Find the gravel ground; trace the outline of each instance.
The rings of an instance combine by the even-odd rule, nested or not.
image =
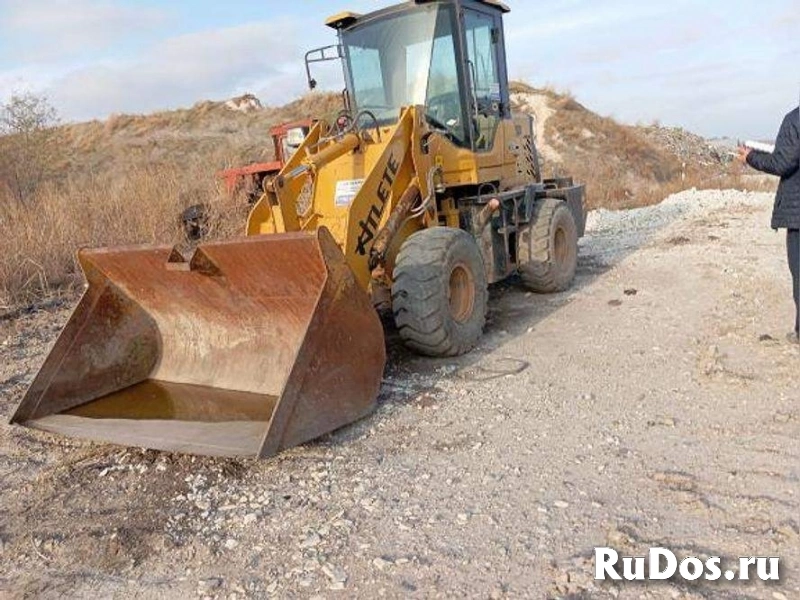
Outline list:
[[[691,190],[645,210],[592,213],[582,248],[576,287],[567,293],[539,298],[511,283],[493,288],[490,321],[479,349],[457,360],[429,360],[408,355],[388,331],[389,364],[376,413],[323,439],[265,461],[209,459],[87,443],[0,424],[0,597],[159,598],[359,597],[704,598],[761,598],[779,600],[800,597],[800,483],[800,409],[796,387],[798,348],[783,340],[793,318],[781,236],[768,230],[771,195]],[[781,583],[622,583],[593,581],[593,547],[611,546],[626,555],[644,555],[650,546],[664,546],[683,556],[781,556]],[[9,415],[68,315],[69,302],[0,321],[0,414]]]

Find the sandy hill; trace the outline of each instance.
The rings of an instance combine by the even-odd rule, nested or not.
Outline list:
[[[263,107],[251,94],[225,101],[202,101],[189,108],[144,115],[115,114],[103,121],[94,121],[64,126],[63,131],[71,152],[65,166],[71,173],[100,172],[112,169],[123,169],[131,165],[194,165],[204,162],[211,171],[235,164],[269,159],[273,153],[267,130],[274,124],[310,117],[328,117],[338,110],[339,97],[333,94],[313,93],[281,107]]]
[[[75,257],[75,248],[111,246],[139,243],[185,243],[185,232],[179,216],[187,207],[201,203],[207,207],[207,239],[222,239],[241,234],[249,207],[242,199],[224,194],[214,172],[224,167],[271,159],[270,125],[305,118],[334,118],[342,103],[337,94],[312,93],[281,107],[264,107],[252,94],[221,102],[203,101],[190,108],[145,115],[115,115],[102,121],[66,125],[54,132],[58,147],[48,148],[42,171],[22,170],[31,185],[22,201],[0,182],[0,228],[13,233],[0,239],[0,308],[21,306],[81,284],[82,278]],[[728,175],[722,151],[714,150],[700,137],[679,129],[625,126],[591,111],[568,95],[516,83],[512,86],[514,109],[534,116],[544,175],[569,174],[587,185],[588,207],[625,208],[658,203],[670,193],[695,186],[708,188],[741,187],[745,179]]]
[[[568,94],[560,94],[548,89],[539,89],[517,82],[512,84],[512,102],[515,109],[530,113],[536,117],[537,141],[545,174],[570,174],[587,184],[591,206],[618,207],[636,206],[660,201],[670,191],[691,185],[708,186],[728,176],[729,166],[724,153],[714,148],[703,138],[682,129],[656,126],[627,126],[592,112]]]
[[[627,126],[594,113],[568,95],[515,83],[511,85],[514,108],[534,115],[537,123],[538,141],[545,173],[571,174],[589,184],[591,205],[615,207],[652,203],[664,197],[664,188],[699,179],[707,181],[725,172],[723,153],[715,151],[700,137],[678,129]],[[313,93],[281,107],[262,107],[258,100],[249,95],[223,102],[203,101],[190,108],[147,115],[114,115],[105,120],[65,126],[64,130],[70,149],[64,165],[72,174],[114,172],[144,165],[177,165],[212,171],[231,165],[269,159],[272,152],[267,128],[281,122],[308,117],[331,117],[339,110],[340,100],[337,94]]]

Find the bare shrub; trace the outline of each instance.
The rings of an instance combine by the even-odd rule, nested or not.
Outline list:
[[[7,194],[20,203],[26,202],[39,186],[45,182],[57,172],[63,146],[61,137],[55,126],[58,121],[57,113],[45,97],[29,93],[13,95],[0,109],[0,181]]]

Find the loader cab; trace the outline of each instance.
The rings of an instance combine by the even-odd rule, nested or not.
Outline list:
[[[348,96],[354,116],[364,114],[386,126],[398,120],[402,106],[424,105],[427,123],[446,136],[453,144],[479,152],[491,150],[497,128],[502,120],[511,117],[503,33],[502,14],[509,11],[502,3],[491,0],[446,0],[430,1],[416,0],[361,16],[353,13],[343,13],[329,19],[326,23],[338,31],[340,40],[338,50],[343,62]]]

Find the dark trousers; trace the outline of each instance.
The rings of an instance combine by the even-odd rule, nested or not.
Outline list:
[[[793,294],[796,312],[795,315],[795,333],[800,332],[800,322],[798,322],[798,304],[800,301],[799,284],[798,279],[800,276],[800,230],[796,229],[787,229],[787,256],[793,284]]]

